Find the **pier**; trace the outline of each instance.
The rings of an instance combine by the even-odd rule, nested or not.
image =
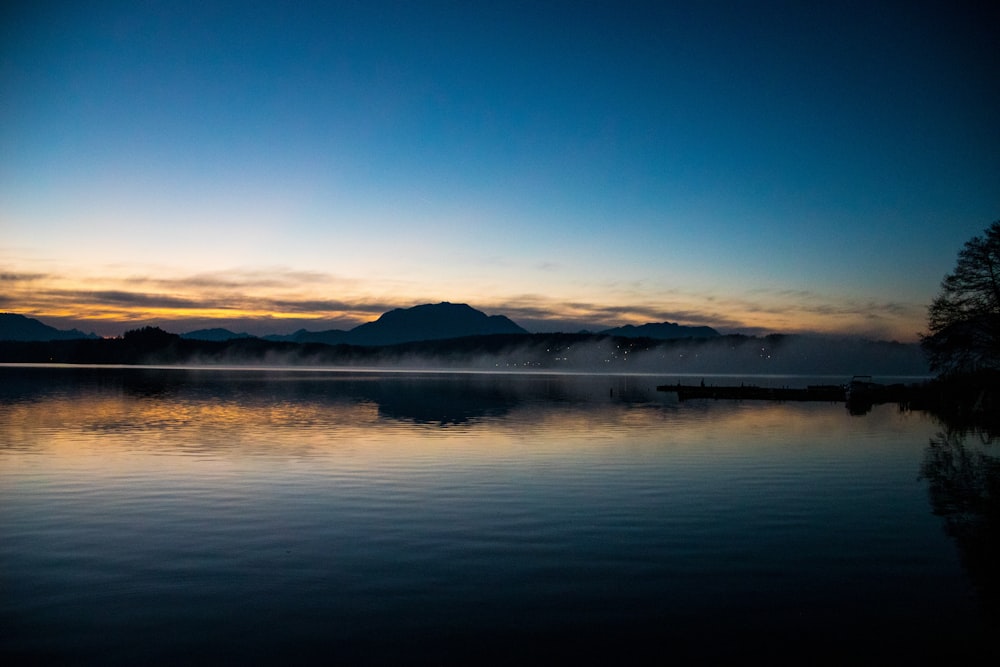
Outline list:
[[[865,414],[875,405],[894,403],[905,409],[917,409],[938,408],[947,403],[946,393],[941,387],[926,383],[909,385],[899,384],[885,385],[873,382],[870,376],[855,376],[851,381],[842,385],[812,385],[805,388],[771,387],[762,387],[754,385],[726,386],[686,385],[657,385],[657,391],[676,393],[679,401],[703,399],[730,400],[758,400],[783,402],[802,401],[846,403],[847,408],[854,414]],[[981,395],[975,405],[984,404]]]

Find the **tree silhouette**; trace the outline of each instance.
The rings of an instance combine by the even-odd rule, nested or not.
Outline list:
[[[932,370],[945,375],[1000,369],[1000,220],[992,223],[983,236],[978,236],[968,241],[960,252],[955,270],[944,278],[941,284],[941,292],[930,305],[928,313],[928,333],[921,336],[921,344],[927,356]]]
[[[163,347],[180,340],[180,335],[169,333],[158,327],[146,326],[140,329],[126,331],[123,337],[124,341],[129,344],[141,347]]]

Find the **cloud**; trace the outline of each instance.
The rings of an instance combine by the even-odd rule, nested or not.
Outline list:
[[[151,284],[170,289],[226,289],[235,290],[291,287],[300,288],[306,285],[321,285],[333,283],[355,283],[323,272],[297,271],[281,267],[265,267],[257,269],[246,268],[224,271],[202,273],[175,278],[136,276],[129,279],[134,282]]]
[[[393,302],[365,295],[357,282],[323,272],[293,270],[281,267],[241,268],[233,270],[175,276],[131,273],[128,266],[106,267],[95,275],[75,276],[53,272],[10,271],[2,274],[5,289],[0,292],[0,308],[30,316],[73,323],[89,330],[96,328],[104,335],[118,335],[125,329],[144,324],[157,324],[172,330],[183,331],[226,323],[233,326],[253,325],[254,333],[272,333],[293,328],[348,328],[376,318],[388,309],[414,304]],[[350,293],[354,298],[326,298],[329,293]]]
[[[8,282],[12,283],[27,282],[32,282],[45,279],[49,277],[49,274],[41,273],[0,273],[0,282]]]
[[[560,270],[562,266],[560,263],[552,261],[543,261],[536,264],[534,268],[537,270],[544,272],[551,272]]]
[[[125,284],[139,291],[180,295],[218,296],[228,298],[242,294],[265,293],[281,290],[303,291],[320,286],[334,284],[342,287],[345,283],[325,274],[287,271],[256,271],[242,270],[173,277],[164,277],[127,273],[123,276],[111,274],[88,276],[82,281],[91,285],[109,285],[119,286]],[[54,282],[70,282],[70,278],[52,276]]]
[[[750,335],[779,332],[796,333],[841,333],[877,338],[913,339],[923,317],[924,305],[901,301],[848,298],[801,289],[754,289],[734,294],[663,291],[661,303],[650,302],[648,293],[636,293],[633,298],[619,302],[574,300],[566,302],[545,295],[529,294],[490,303],[490,309],[507,315],[530,330],[545,331],[574,331],[585,329],[594,331],[627,323],[672,322],[688,325],[706,325],[725,333],[742,333]]]
[[[480,294],[471,286],[459,284],[431,290],[418,281],[355,279],[321,271],[303,271],[281,266],[240,267],[230,270],[171,275],[166,271],[137,273],[134,266],[103,266],[91,275],[71,276],[47,266],[1,273],[0,308],[37,317],[75,318],[86,329],[88,320],[161,323],[225,321],[269,326],[272,332],[294,322],[307,328],[346,328],[372,320],[390,309],[440,301],[464,302],[489,314],[504,314],[531,331],[594,331],[622,325],[661,322],[711,326],[724,333],[815,332],[844,333],[912,340],[922,327],[925,306],[901,301],[853,298],[801,289],[749,289],[730,294],[715,290],[687,291],[672,287],[656,288],[641,281],[625,281],[579,286],[554,285],[552,294],[535,292],[498,296],[496,291]]]
[[[546,331],[576,331],[583,329],[595,331],[628,323],[637,324],[668,321],[689,325],[705,325],[721,328],[742,326],[743,322],[724,315],[713,308],[699,309],[695,308],[679,309],[646,304],[624,304],[620,305],[582,301],[561,302],[557,299],[538,295],[522,295],[513,299],[490,303],[488,310],[506,315],[529,330]]]
[[[311,298],[274,298],[265,296],[257,297],[245,294],[235,297],[224,298],[209,296],[180,296],[154,292],[119,290],[49,290],[37,296],[36,302],[65,305],[75,304],[85,308],[94,309],[113,307],[153,310],[182,310],[255,311],[259,312],[320,315],[345,312],[379,314],[398,306],[394,304],[365,301],[333,300],[319,300]],[[16,300],[11,298],[2,298],[9,303]]]
[[[204,306],[203,302],[196,299],[177,297],[163,294],[134,292],[115,290],[105,290],[90,292],[83,291],[65,293],[67,297],[76,300],[86,299],[98,305],[118,305],[162,309],[192,309]]]
[[[269,308],[277,311],[301,314],[321,312],[328,313],[335,312],[368,313],[375,315],[380,315],[388,310],[399,307],[400,305],[380,302],[333,300],[285,299],[273,299],[264,301]]]

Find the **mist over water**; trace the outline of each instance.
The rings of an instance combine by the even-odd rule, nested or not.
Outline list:
[[[668,374],[771,375],[839,375],[928,376],[928,365],[917,345],[836,337],[806,336],[771,336],[760,338],[737,336],[703,339],[653,340],[566,334],[466,338],[367,348],[340,348],[248,349],[244,342],[208,352],[199,350],[183,358],[183,363],[210,365],[314,366],[327,367],[440,370],[453,369],[488,371],[554,371],[629,374],[653,373]],[[150,355],[149,361],[156,364],[158,356]],[[175,358],[166,356],[163,363],[170,363]]]
[[[108,664],[270,661],[356,664],[527,663],[596,659],[662,664],[663,658],[800,662],[821,652],[846,659],[953,659],[977,650],[985,623],[955,547],[930,509],[927,484],[918,477],[929,442],[940,427],[930,417],[883,405],[858,418],[839,404],[690,401],[654,390],[660,376],[266,370],[45,368],[0,368],[0,573],[0,645],[3,657]]]

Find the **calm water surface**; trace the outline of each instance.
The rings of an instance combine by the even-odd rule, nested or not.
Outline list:
[[[790,662],[835,657],[867,662],[980,657],[992,631],[954,545],[932,513],[921,465],[940,425],[927,415],[882,405],[865,416],[851,416],[842,404],[678,401],[654,388],[672,378],[645,377],[155,369],[4,367],[0,372],[0,640],[6,662],[56,661],[98,664],[295,662],[378,663],[568,662],[597,657],[627,663],[711,660]]]

